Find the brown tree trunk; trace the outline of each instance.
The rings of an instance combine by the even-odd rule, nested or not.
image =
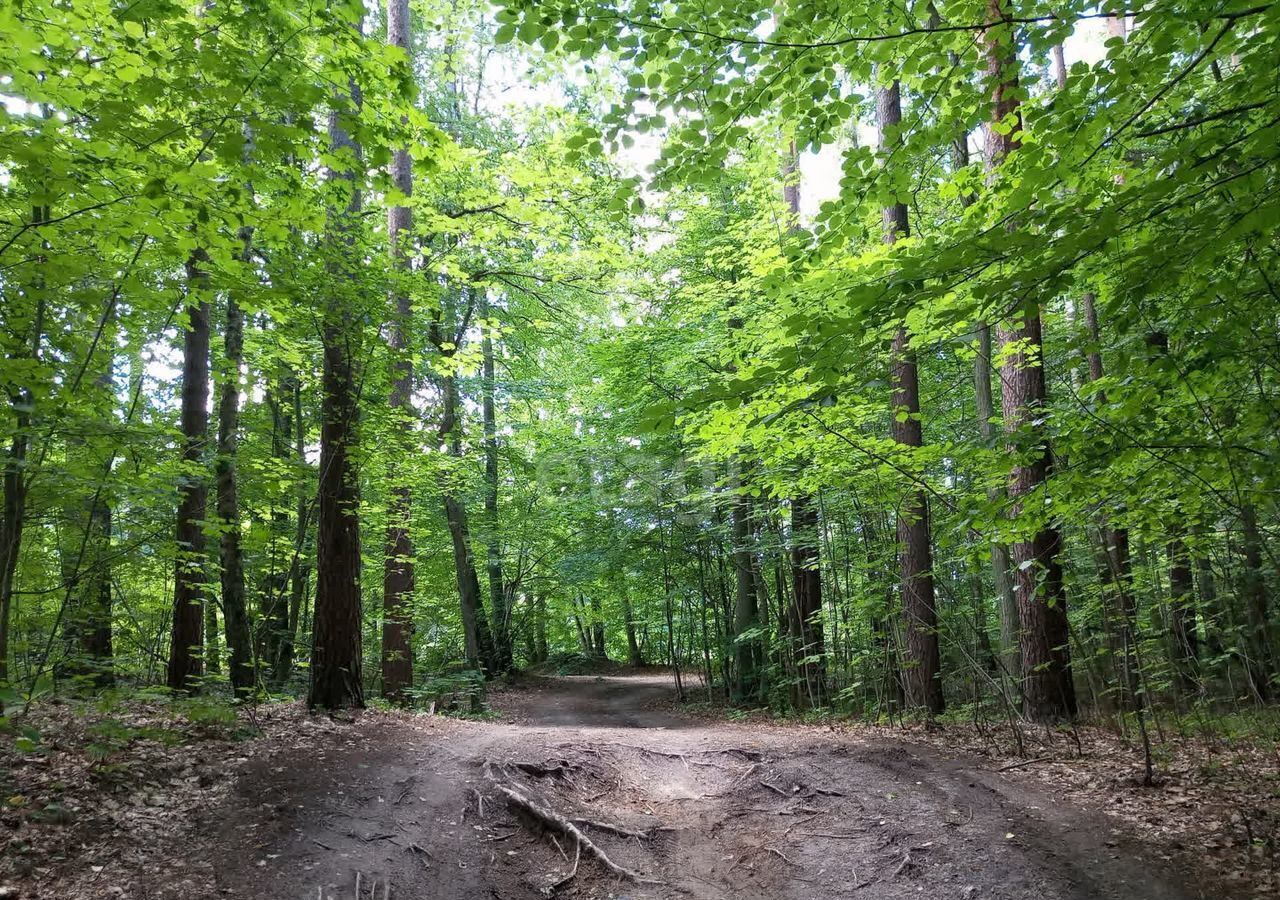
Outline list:
[[[790,505],[791,525],[790,561],[792,588],[790,602],[785,602],[779,588],[779,604],[785,612],[785,624],[790,637],[797,685],[796,696],[799,705],[815,709],[827,702],[825,653],[822,622],[823,600],[818,529],[819,517],[811,495],[803,493],[793,498]],[[790,233],[797,234],[800,228],[800,194],[798,154],[795,142],[791,141],[783,171],[784,197],[790,217]]]
[[[620,573],[618,578],[620,598],[624,617],[624,626],[628,648],[628,663],[635,668],[644,668],[645,662],[638,642],[634,618],[634,612],[628,591],[625,573]]]
[[[914,486],[900,502],[897,525],[905,647],[903,682],[906,704],[937,714],[944,710],[934,584],[932,570],[931,539],[927,499],[923,489]],[[891,346],[891,433],[894,441],[909,451],[923,446],[917,361],[906,326],[898,327]],[[877,116],[882,154],[893,146],[888,133],[901,125],[900,84],[895,81],[877,90]],[[900,237],[910,236],[907,205],[897,202],[883,209],[884,241],[891,246]]]
[[[1001,645],[1001,666],[1008,676],[1018,682],[1021,670],[1018,605],[1013,586],[1009,548],[1002,543],[992,543],[991,548],[991,564],[998,605]],[[996,442],[996,426],[994,422],[994,401],[991,376],[992,342],[990,327],[984,322],[977,325],[978,352],[974,362],[976,409],[979,431],[984,443],[990,447]],[[988,498],[994,500],[1002,494],[999,488],[993,487],[988,490]]]
[[[546,600],[544,595],[540,592],[535,595],[534,604],[534,663],[546,663],[548,656],[548,648],[546,626]]]
[[[513,669],[513,651],[510,635],[510,611],[508,603],[502,563],[502,547],[498,510],[499,464],[495,398],[496,384],[494,350],[491,327],[486,323],[482,344],[482,410],[484,445],[486,564],[493,624],[492,629],[496,670],[499,674]],[[482,318],[488,318],[490,311],[487,299],[481,299]]]
[[[825,652],[822,619],[823,606],[819,540],[819,514],[808,496],[794,498],[791,504],[791,566],[794,597],[790,605],[793,642],[798,661],[797,668],[802,690],[802,702],[813,709],[827,703]]]
[[[475,566],[465,506],[450,482],[446,487],[444,501],[447,523],[450,531],[464,633],[465,651],[468,665],[477,670],[492,674],[495,670],[494,650]],[[455,376],[451,374],[442,377],[443,411],[440,433],[446,445],[448,454],[456,460],[462,458],[460,397]]]
[[[1252,689],[1260,701],[1266,701],[1272,694],[1271,678],[1275,672],[1268,616],[1268,595],[1262,568],[1263,562],[1262,542],[1257,523],[1256,510],[1250,502],[1244,502],[1240,511],[1243,557],[1243,567],[1240,584],[1241,596],[1244,601],[1247,626],[1247,671]]]
[[[734,698],[737,703],[759,699],[761,692],[761,667],[763,660],[763,644],[759,636],[750,636],[749,632],[760,628],[759,606],[755,583],[751,544],[750,501],[740,493],[741,487],[740,480],[736,479],[734,486],[738,491],[731,501],[732,559],[735,577],[734,632],[735,685]]]
[[[1103,561],[1105,565],[1104,586],[1109,585],[1114,589],[1118,633],[1113,637],[1121,660],[1121,678],[1126,708],[1137,709],[1141,704],[1137,651],[1137,603],[1133,588],[1129,533],[1126,528],[1109,526],[1106,516],[1099,514],[1098,523]],[[1086,291],[1081,297],[1088,342],[1087,359],[1088,378],[1091,384],[1104,377],[1099,320],[1095,293]],[[1092,398],[1098,406],[1105,406],[1108,400],[1104,390],[1096,390]]]
[[[308,707],[332,709],[364,706],[361,645],[362,637],[360,574],[359,484],[351,451],[356,447],[359,407],[356,361],[360,326],[353,315],[343,294],[360,263],[356,231],[362,200],[354,170],[328,170],[327,177],[333,187],[347,191],[346,209],[330,209],[331,293],[326,303],[322,328],[323,358],[321,413],[321,438],[318,495],[317,568]],[[338,97],[328,125],[331,150],[360,159],[360,148],[346,130],[342,118],[361,103],[358,87],[351,83],[349,97]]]
[[[219,401],[218,453],[216,468],[216,511],[221,526],[220,547],[222,604],[228,647],[230,651],[229,670],[230,682],[237,696],[245,696],[254,688],[256,677],[246,599],[245,580],[241,542],[236,461],[239,423],[239,381],[243,350],[243,315],[234,295],[227,299],[225,331],[224,370]],[[250,237],[246,234],[244,238],[246,263]]]
[[[1183,538],[1181,527],[1176,525],[1171,528],[1167,548],[1169,567],[1171,626],[1175,669],[1180,687],[1186,692],[1195,692],[1198,687],[1198,675],[1199,655],[1194,580],[1190,556]]]
[[[278,648],[272,661],[273,669],[272,676],[274,684],[281,685],[288,679],[294,662],[296,637],[311,570],[307,544],[312,508],[308,480],[304,479],[299,487],[296,504],[296,527],[288,576],[289,584],[289,600],[277,610],[275,620],[281,629]],[[299,468],[305,471],[307,467],[305,455],[306,429],[303,413],[300,387],[296,374],[290,372],[283,389],[292,402],[293,454]]]
[[[184,470],[180,481],[176,536],[177,548],[171,642],[167,676],[167,686],[176,691],[192,691],[203,672],[202,642],[204,633],[203,610],[205,583],[205,535],[203,529],[207,505],[207,485],[203,464],[208,425],[210,326],[209,277],[203,267],[208,257],[197,249],[186,263],[188,322],[184,335],[183,370],[181,400],[181,423],[184,439],[182,458]]]
[[[1066,599],[1060,563],[1061,536],[1043,508],[1033,509],[1028,504],[1045,505],[1052,453],[1036,421],[1042,415],[1047,399],[1040,314],[1035,305],[1021,309],[1020,320],[998,329],[1002,357],[1002,408],[1011,451],[1018,455],[1008,486],[1013,517],[1035,516],[1036,532],[1029,538],[1020,539],[1014,546],[1015,588],[1019,606],[1021,664],[1024,714],[1035,720],[1049,720],[1075,716],[1076,700],[1071,670]],[[987,21],[1001,23],[985,30],[982,36],[987,64],[986,73],[992,88],[992,123],[988,130],[988,168],[994,172],[1017,145],[1015,134],[1021,126],[1016,46],[1013,27],[1007,20],[1006,0],[987,0]]]
[[[401,470],[402,462],[394,453],[389,474],[391,483],[384,557],[381,668],[383,698],[398,704],[406,700],[405,690],[413,684],[412,619],[411,605],[415,590],[414,548],[411,535],[412,495],[408,482]],[[412,209],[406,205],[388,207],[388,238],[394,271],[393,306],[387,340],[393,357],[389,404],[400,428],[411,434],[413,366],[407,342],[412,319],[411,296],[407,282],[411,272],[409,240],[412,230]],[[407,66],[412,67],[409,0],[387,0],[387,44],[404,50]],[[413,193],[412,163],[407,147],[393,152],[390,175],[393,188],[408,199]],[[413,453],[410,445],[402,447],[404,453]]]

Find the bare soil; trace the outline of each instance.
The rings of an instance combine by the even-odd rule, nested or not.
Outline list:
[[[803,727],[709,723],[677,713],[667,678],[643,676],[539,678],[493,697],[501,721],[487,723],[371,712],[348,724],[309,719],[298,739],[247,759],[229,797],[199,814],[192,830],[203,837],[187,848],[186,877],[130,886],[128,897],[206,896],[311,900],[492,900],[548,897],[650,899],[677,897],[788,900],[920,898],[967,900],[1186,900],[1223,895],[1184,886],[1177,872],[1116,832],[1114,822],[1067,805],[974,757],[949,758],[921,746]],[[617,865],[638,877],[620,877],[510,801],[511,792],[572,822]]]

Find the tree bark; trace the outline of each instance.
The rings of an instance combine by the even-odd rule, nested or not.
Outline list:
[[[229,676],[233,690],[239,696],[247,696],[255,686],[256,676],[247,606],[238,498],[237,467],[240,392],[239,382],[243,351],[243,315],[233,294],[227,300],[224,342],[224,370],[219,401],[218,455],[216,466],[216,509],[221,528],[220,548],[222,602],[227,644],[230,651]],[[244,242],[243,261],[249,265],[251,232],[241,233]]]
[[[1246,643],[1247,656],[1246,667],[1252,689],[1259,700],[1264,702],[1270,698],[1272,691],[1271,680],[1275,670],[1268,617],[1269,598],[1262,568],[1263,562],[1262,542],[1257,523],[1256,511],[1252,503],[1245,501],[1240,509],[1243,561],[1240,589],[1245,606],[1247,628]]]
[[[734,634],[735,685],[734,698],[738,703],[760,699],[761,694],[762,642],[760,636],[749,636],[749,632],[760,628],[759,607],[754,578],[751,545],[750,502],[741,493],[740,480],[735,479],[736,494],[731,501],[732,558],[735,577]]]
[[[791,566],[794,598],[789,607],[792,611],[791,629],[798,661],[797,668],[802,690],[802,702],[810,708],[820,707],[827,702],[825,651],[822,618],[823,607],[819,541],[819,513],[807,495],[793,499],[791,506]]]
[[[1133,588],[1129,533],[1126,528],[1110,526],[1105,515],[1098,514],[1098,524],[1104,568],[1104,587],[1109,584],[1114,589],[1118,632],[1114,638],[1121,661],[1121,678],[1126,708],[1137,709],[1142,703],[1137,653],[1137,603]],[[1086,291],[1081,297],[1088,342],[1086,357],[1089,383],[1095,383],[1105,376],[1101,350],[1100,327],[1095,293]],[[1108,400],[1105,390],[1094,391],[1093,400],[1099,406],[1105,406]]]
[[[926,495],[921,487],[913,487],[901,501],[897,519],[901,595],[906,654],[903,663],[903,685],[907,705],[936,714],[944,710],[935,594],[933,577],[929,512]],[[909,452],[924,446],[920,410],[918,362],[905,324],[897,328],[891,347],[891,434],[894,441]],[[900,84],[896,81],[877,90],[877,115],[882,154],[897,143],[889,134],[901,124]],[[896,202],[883,210],[884,242],[890,245],[910,235],[907,206]]]
[[[411,535],[412,493],[398,456],[394,453],[389,474],[391,483],[384,557],[381,668],[383,698],[399,704],[407,700],[405,690],[413,684],[412,619],[411,605],[415,590],[414,548]],[[388,239],[394,271],[391,320],[388,330],[388,342],[393,358],[389,404],[397,422],[396,434],[403,425],[406,433],[413,433],[408,426],[414,416],[412,400],[413,365],[407,341],[412,320],[412,303],[407,281],[411,272],[411,253],[407,246],[412,230],[412,209],[406,205],[390,205],[387,216]],[[402,49],[412,66],[411,20],[408,0],[387,0],[387,44]],[[412,164],[408,148],[399,148],[393,153],[390,172],[392,187],[407,199],[413,192]],[[405,454],[413,451],[407,445],[400,448]]]
[[[484,455],[486,562],[493,625],[492,629],[496,669],[499,674],[513,669],[513,651],[510,635],[510,612],[503,572],[502,547],[498,509],[499,466],[495,395],[496,387],[494,348],[490,324],[483,325],[485,329],[482,341],[482,415]],[[481,304],[482,318],[488,319],[490,309],[487,299],[482,297]]]
[[[457,495],[452,484],[448,483],[445,488],[444,501],[447,522],[451,537],[464,634],[465,654],[469,666],[490,675],[496,670],[492,638],[485,613],[473,555],[465,505]],[[440,432],[449,456],[456,460],[462,459],[460,396],[455,375],[449,374],[442,377],[443,411]]]
[[[317,572],[308,708],[364,707],[361,642],[360,538],[359,519],[360,493],[352,451],[356,445],[359,411],[356,359],[361,336],[347,294],[360,261],[356,231],[363,200],[354,169],[328,170],[327,177],[334,190],[347,194],[345,209],[330,209],[330,295],[326,298],[322,331],[323,355],[320,464],[318,493]],[[351,82],[348,97],[338,96],[328,124],[331,151],[360,159],[360,148],[343,125],[343,117],[360,106],[359,88]]]
[[[827,702],[827,679],[822,619],[823,608],[822,575],[820,566],[819,519],[817,508],[810,493],[798,493],[790,503],[791,531],[790,564],[792,587],[790,602],[783,602],[780,589],[780,604],[785,611],[786,629],[789,634],[797,684],[793,693],[797,706],[817,709]],[[789,232],[794,235],[800,231],[800,192],[798,154],[794,139],[790,144],[783,172],[785,201],[789,215]]]
[[[1180,687],[1185,691],[1193,692],[1198,689],[1198,676],[1199,654],[1194,582],[1190,556],[1186,546],[1181,527],[1176,524],[1170,530],[1167,551],[1169,567],[1171,627],[1175,669]]]
[[[998,330],[1002,357],[1002,407],[1010,448],[1017,456],[1008,487],[1013,517],[1036,513],[1036,529],[1030,538],[1021,538],[1014,544],[1015,586],[1020,616],[1020,647],[1024,714],[1037,721],[1074,717],[1077,707],[1071,669],[1065,593],[1060,562],[1061,536],[1053,522],[1027,504],[1045,504],[1051,465],[1051,451],[1038,423],[1047,401],[1041,322],[1037,306],[1023,308],[1019,321],[1002,325]],[[987,0],[987,21],[1000,23],[982,31],[987,74],[992,90],[992,117],[988,132],[988,169],[994,172],[1017,145],[1015,134],[1021,127],[1015,36],[1003,0]]]
[[[208,426],[210,324],[209,277],[203,266],[208,259],[202,250],[193,251],[186,264],[188,324],[184,332],[183,368],[181,400],[181,423],[184,440],[182,459],[184,470],[180,477],[176,535],[177,550],[171,640],[166,683],[175,691],[193,691],[203,673],[202,645],[204,632],[203,611],[205,584],[205,536],[203,528],[207,505],[207,481],[202,467]]]

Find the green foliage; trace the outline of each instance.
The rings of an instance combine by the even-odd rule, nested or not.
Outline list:
[[[1276,347],[1280,18],[1274,8],[1180,0],[1133,12],[1134,40],[1101,38],[1110,5],[1019,3],[1004,23],[970,0],[899,6],[618,0],[414,4],[411,53],[384,44],[381,18],[360,4],[128,5],[16,3],[1,10],[0,215],[0,452],[22,544],[6,596],[5,717],[52,693],[143,692],[165,679],[175,566],[192,563],[204,574],[213,645],[225,623],[216,545],[235,534],[243,553],[255,679],[262,693],[296,694],[307,676],[315,598],[317,484],[325,336],[353,350],[361,409],[357,441],[364,667],[371,692],[380,672],[387,534],[410,496],[414,704],[475,709],[484,692],[469,672],[447,498],[470,514],[461,558],[487,601],[507,604],[517,661],[572,673],[631,658],[677,666],[712,697],[733,695],[743,653],[759,649],[760,699],[781,710],[806,706],[804,671],[825,666],[824,703],[873,717],[898,715],[905,647],[897,531],[914,494],[927,497],[945,688],[972,712],[1016,705],[1017,681],[1004,671],[993,551],[1058,527],[1078,687],[1109,714],[1135,691],[1185,707],[1265,698],[1280,669],[1274,630],[1278,480]],[[235,378],[243,397],[235,459],[214,452],[214,432],[196,462],[180,461],[181,346],[197,298],[211,301],[214,390]],[[235,465],[237,515],[204,519],[211,555],[194,560],[173,541],[175,486]],[[795,592],[793,504],[815,505],[823,649],[797,647],[787,607]],[[890,339],[902,328],[919,363],[923,447],[902,445],[889,430],[913,419],[892,395]],[[1000,408],[1001,383],[1021,360],[1044,373],[1048,396],[1019,422]],[[237,711],[218,697],[226,666],[177,710],[200,727],[231,727]],[[1011,473],[1052,448],[1053,471],[1018,503],[1006,492]],[[986,46],[1009,46],[1005,93],[1020,109],[994,111]],[[226,364],[222,333],[232,299],[247,316],[243,366]],[[904,115],[870,140],[877,93],[897,81]],[[994,371],[996,438],[976,416],[973,374]],[[482,346],[494,347],[494,434],[483,430]],[[1189,601],[1199,655],[1189,673],[1172,634]],[[982,128],[1017,142],[997,168],[977,160]],[[1169,582],[1181,547],[1196,580],[1191,601],[1174,600]],[[884,209],[907,204],[912,233],[884,241]],[[106,721],[94,742],[104,760],[135,735]],[[388,166],[408,147],[414,190],[393,188]],[[412,410],[384,402],[410,361]],[[413,222],[392,248],[386,211],[403,205]],[[1010,332],[1031,311],[1040,315],[1042,346]],[[1133,596],[1131,647],[1120,644],[1123,593]],[[357,195],[365,205],[336,240],[338,212]],[[1133,548],[1121,568],[1105,543],[1121,532]],[[1057,46],[1069,56],[1061,83],[1044,75]],[[330,118],[361,150],[330,145]],[[977,338],[987,324],[997,333],[989,359]],[[805,199],[798,219],[783,196],[791,187]],[[1122,671],[1131,652],[1140,670],[1136,689]],[[757,607],[740,617],[739,591]],[[446,385],[461,399],[447,416]]]

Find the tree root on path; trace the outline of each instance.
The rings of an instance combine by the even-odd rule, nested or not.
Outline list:
[[[576,876],[578,867],[577,860],[583,852],[612,874],[638,884],[651,885],[661,885],[665,882],[648,878],[615,862],[597,845],[593,842],[571,821],[558,814],[549,807],[508,786],[496,785],[496,790],[505,797],[509,805],[536,822],[550,833],[562,835],[575,841],[575,859],[573,871],[565,878],[553,885],[553,890],[561,887]]]

